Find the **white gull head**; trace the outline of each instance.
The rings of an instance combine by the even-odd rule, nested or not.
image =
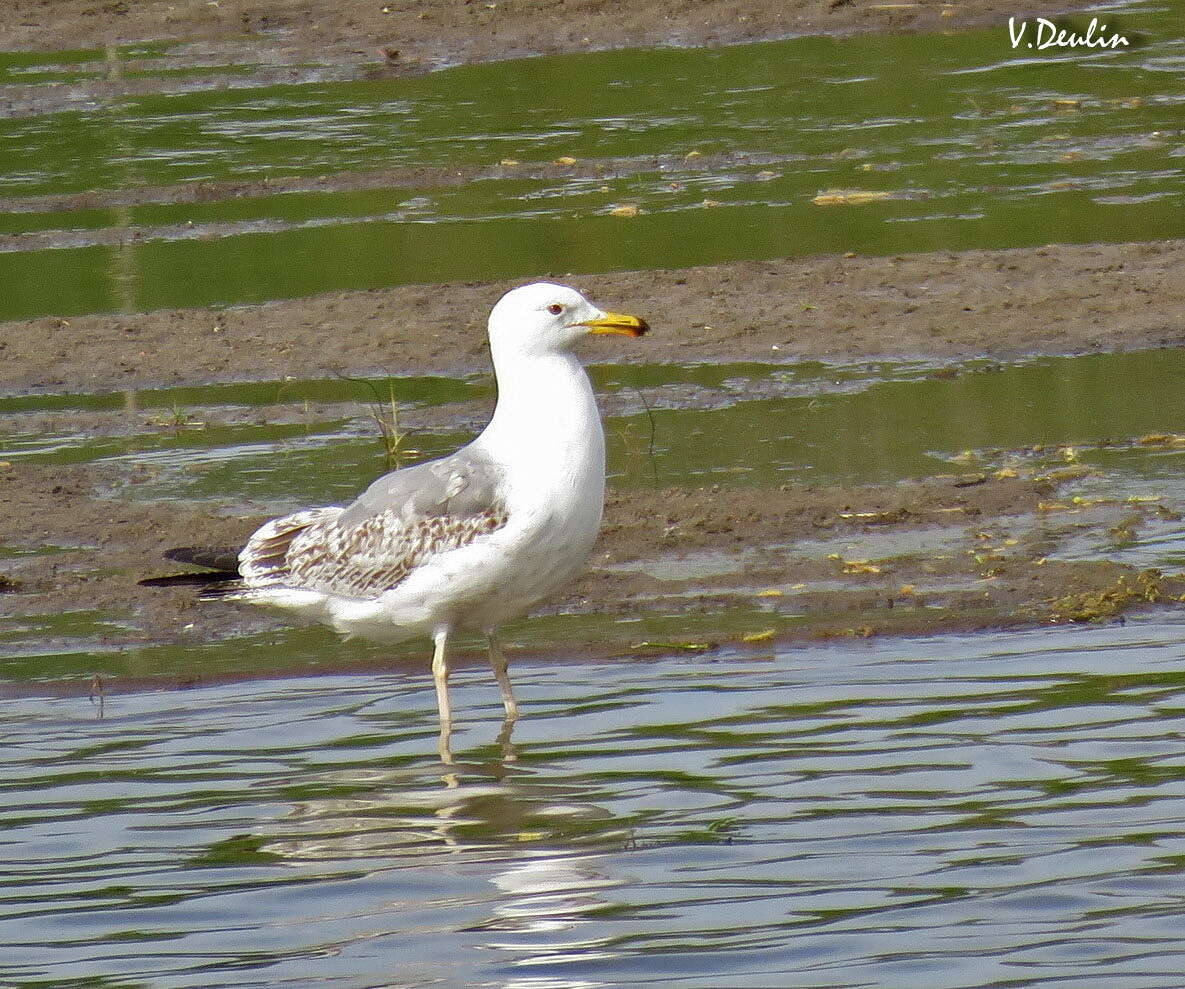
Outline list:
[[[491,311],[488,324],[491,349],[496,362],[505,358],[540,357],[571,352],[577,342],[589,333],[615,333],[637,337],[648,331],[647,323],[637,317],[605,312],[591,303],[574,289],[551,283],[539,282],[517,288],[504,295]]]

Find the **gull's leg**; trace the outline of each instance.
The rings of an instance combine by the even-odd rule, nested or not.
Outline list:
[[[499,746],[504,764],[511,764],[517,762],[517,749],[513,741],[513,732],[516,721],[513,717],[507,716],[504,721],[496,740]]]
[[[448,679],[449,671],[447,649],[450,630],[446,627],[436,631],[434,638],[435,647],[432,665],[432,670],[437,696],[440,730],[439,750],[442,760],[447,763],[453,763],[450,744],[452,724],[451,709],[448,692]]]
[[[495,630],[487,633],[490,663],[500,688],[506,714],[505,719],[507,723],[512,725],[518,717],[518,710],[507,671],[507,662]]]
[[[103,680],[101,674],[95,673],[92,678],[91,684],[90,697],[92,704],[96,704],[98,709],[98,715],[101,719],[104,715],[105,703],[105,689]]]

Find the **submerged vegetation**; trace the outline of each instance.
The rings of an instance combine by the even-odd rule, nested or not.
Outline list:
[[[337,372],[336,377],[351,383],[361,385],[369,393],[371,406],[370,419],[378,430],[386,471],[395,470],[407,465],[420,455],[420,451],[410,448],[407,444],[409,434],[400,426],[400,407],[396,395],[394,379],[386,379],[387,393],[384,398],[377,381],[367,378],[353,377]]]
[[[1122,573],[1112,585],[1051,599],[1048,603],[1047,616],[1051,623],[1089,623],[1096,624],[1119,618],[1126,612],[1139,606],[1171,602],[1185,602],[1185,576],[1166,577],[1160,570],[1148,569],[1143,571]]]

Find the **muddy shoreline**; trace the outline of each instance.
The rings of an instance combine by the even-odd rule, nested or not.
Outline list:
[[[393,73],[414,73],[454,64],[534,55],[635,47],[724,45],[810,34],[942,30],[985,24],[1004,24],[1009,16],[1049,16],[1087,6],[1064,0],[1030,0],[1021,7],[994,0],[880,2],[876,0],[643,0],[622,5],[598,0],[553,0],[543,5],[516,0],[405,0],[335,3],[328,0],[70,0],[12,0],[0,9],[0,34],[4,48],[44,50],[99,48],[109,44],[174,40],[199,49],[206,45],[237,46],[275,64],[372,65]]]
[[[1018,474],[973,473],[891,485],[614,491],[601,540],[587,574],[540,610],[541,618],[603,616],[619,625],[581,638],[580,656],[593,659],[691,651],[708,656],[762,653],[784,642],[952,632],[1117,620],[1134,607],[1180,607],[1185,581],[1108,561],[1105,543],[1091,560],[1058,560],[1057,548],[1073,538],[1111,532],[1119,542],[1157,515],[1173,517],[1183,506],[1152,502],[1080,504],[1062,494],[1081,472],[1057,468],[1036,462]],[[1156,347],[1185,344],[1185,242],[865,257],[828,256],[656,272],[626,272],[569,279],[606,305],[647,315],[655,330],[640,341],[605,338],[585,354],[592,360],[669,363],[922,358],[929,362]],[[187,310],[9,323],[0,342],[0,390],[7,392],[133,391],[150,385],[375,373],[456,373],[488,369],[483,315],[510,282],[416,286],[336,294],[226,310]],[[284,618],[228,605],[198,605],[192,588],[149,589],[134,582],[169,571],[161,553],[174,544],[236,545],[275,510],[234,505],[142,501],[130,490],[145,478],[134,463],[48,467],[0,458],[0,544],[5,550],[0,612],[19,623],[42,615],[99,614],[108,625],[64,639],[62,648],[94,648],[96,669],[140,649],[283,634]],[[313,670],[283,664],[240,674],[274,676],[421,668],[419,660],[346,643]],[[108,680],[109,690],[194,685],[233,675],[196,667],[158,675],[131,670]],[[681,633],[641,642],[623,619],[653,620],[684,615]],[[74,425],[82,431],[119,430],[118,413],[98,412]],[[527,643],[511,649],[517,661],[547,661],[556,650]],[[468,401],[448,413],[474,429],[487,411]],[[705,555],[727,565],[671,578]],[[85,678],[70,681],[81,694],[91,689]]]
[[[1185,344],[1185,240],[1138,244],[1064,245],[997,251],[942,252],[885,257],[833,256],[745,262],[698,268],[552,277],[574,285],[605,306],[644,315],[655,330],[642,341],[591,340],[584,357],[593,362],[850,361],[891,358],[949,361],[1155,348]],[[32,319],[0,325],[0,393],[95,392],[291,377],[457,373],[489,370],[483,321],[501,293],[521,281],[399,286],[223,309],[183,309],[134,314]]]
[[[1134,608],[1177,607],[1185,594],[1185,578],[1097,559],[1058,559],[1057,548],[1083,533],[1113,531],[1119,541],[1159,514],[1180,517],[1164,502],[1077,502],[1058,494],[1084,472],[1035,466],[1022,471],[941,476],[889,485],[824,486],[792,485],[756,489],[684,488],[610,493],[602,534],[587,573],[536,612],[541,618],[611,619],[581,636],[579,655],[589,659],[694,653],[710,656],[761,653],[784,643],[1113,621]],[[184,569],[161,559],[165,549],[182,543],[236,546],[269,515],[216,504],[139,501],[127,493],[136,469],[120,465],[46,467],[19,462],[0,465],[0,545],[7,547],[0,611],[16,624],[46,615],[80,615],[75,631],[69,621],[57,634],[62,647],[95,649],[95,671],[107,670],[112,656],[158,646],[194,646],[276,632],[292,624],[284,617],[234,605],[198,603],[194,587],[142,588],[136,580]],[[111,690],[190,685],[243,676],[305,675],[423,668],[420,655],[343,642],[312,670],[277,654],[265,669],[220,674],[203,668],[200,659],[163,673],[127,670],[105,677]],[[651,622],[678,614],[677,633],[644,640],[629,619]],[[510,642],[515,660],[546,662],[556,657],[557,646]],[[90,689],[85,678],[68,679],[77,693]],[[104,625],[87,631],[96,614]],[[465,662],[481,662],[476,651]]]
[[[1161,502],[1077,501],[1065,495],[1082,474],[1036,462],[1022,471],[969,473],[887,485],[617,491],[610,495],[602,537],[587,574],[540,610],[541,619],[617,621],[581,637],[580,656],[769,654],[778,643],[1113,621],[1136,608],[1181,606],[1185,579],[1110,562],[1105,551],[1156,517],[1175,518],[1180,507]],[[655,331],[642,341],[601,340],[586,349],[588,361],[657,363],[924,360],[932,364],[1185,345],[1185,241],[872,256],[836,255],[597,275],[538,274],[575,285],[605,306],[647,316]],[[626,7],[590,0],[463,2],[330,3],[326,0],[15,1],[0,8],[2,47],[49,51],[170,40],[180,43],[167,54],[179,66],[252,64],[257,78],[400,76],[466,62],[608,48],[731,44],[804,34],[946,30],[1071,9],[1075,4],[1030,2],[1022,10],[990,0],[942,2],[647,0]],[[36,319],[0,324],[0,395],[134,391],[150,387],[344,375],[458,374],[489,370],[484,318],[499,296],[518,281],[398,286],[235,307]],[[15,625],[64,616],[62,626],[26,636],[41,648],[92,652],[97,672],[147,649],[281,636],[285,619],[229,605],[199,605],[191,588],[142,588],[136,580],[166,572],[162,551],[178,544],[235,545],[272,513],[271,507],[139,500],[130,489],[143,479],[134,462],[48,467],[0,455],[0,614]],[[69,195],[7,198],[0,208],[18,213],[77,210],[312,191],[463,183],[502,174],[494,169],[406,170],[260,182],[196,184]],[[193,685],[233,677],[424,668],[422,661],[345,643],[313,671],[276,659],[270,668],[229,675],[191,665],[160,674],[126,666],[107,689]],[[12,115],[160,86],[159,82],[120,75],[114,58],[111,76],[45,87],[8,86],[0,95]],[[524,177],[598,176],[625,166],[608,161],[521,166]],[[673,616],[683,623],[674,635],[640,641],[622,618],[652,623]],[[61,247],[53,231],[0,238],[4,251]],[[1087,560],[1058,557],[1067,541],[1102,533],[1104,550]],[[526,641],[511,649],[514,659],[545,662],[556,650]],[[87,693],[89,677],[45,688]],[[682,167],[720,168],[716,155]],[[99,414],[78,429],[99,428]]]

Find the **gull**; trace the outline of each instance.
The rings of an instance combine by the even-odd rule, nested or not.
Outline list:
[[[504,295],[489,314],[488,335],[498,389],[496,411],[478,438],[449,456],[383,474],[350,505],[312,508],[268,521],[248,539],[228,573],[190,576],[211,578],[200,597],[277,608],[330,626],[343,636],[387,643],[428,636],[434,644],[432,667],[440,722],[442,755],[446,752],[453,719],[449,696],[450,642],[459,629],[473,629],[487,636],[490,663],[500,688],[508,727],[519,717],[498,630],[576,575],[588,559],[602,519],[605,483],[604,433],[591,383],[574,349],[587,333],[640,336],[649,329],[643,318],[600,310],[572,288],[541,282],[517,288]],[[217,552],[189,547],[169,551],[168,558],[210,566],[224,565]]]

